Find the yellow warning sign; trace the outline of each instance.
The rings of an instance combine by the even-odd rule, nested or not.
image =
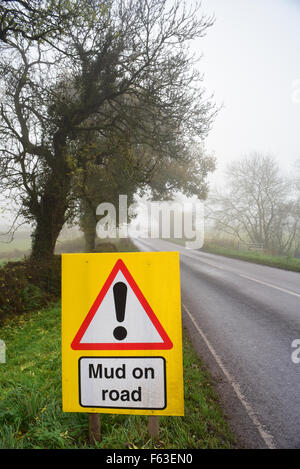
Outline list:
[[[182,348],[179,254],[177,252],[90,254],[62,254],[62,364],[63,410],[67,412],[97,412],[155,415],[183,415],[184,409],[183,396]]]

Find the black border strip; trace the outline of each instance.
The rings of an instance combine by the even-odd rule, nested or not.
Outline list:
[[[166,409],[167,405],[167,400],[166,377],[166,362],[165,357],[159,356],[126,356],[122,357],[118,356],[88,356],[84,356],[79,358],[78,363],[78,368],[79,390],[79,405],[84,408],[94,408],[117,409],[121,409],[144,410],[162,410]],[[83,405],[81,402],[81,384],[80,363],[81,359],[144,359],[146,358],[159,358],[163,360],[164,374],[164,407],[127,407],[129,406],[124,407],[114,406],[115,407],[109,406],[99,406]]]

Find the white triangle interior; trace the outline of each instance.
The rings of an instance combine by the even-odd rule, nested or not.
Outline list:
[[[163,340],[126,279],[120,270],[114,279],[94,316],[87,328],[80,341],[81,344],[122,343],[163,343]],[[118,282],[124,282],[127,286],[127,295],[126,302],[125,317],[123,322],[118,322],[116,315],[113,291],[113,285]],[[126,338],[122,340],[117,340],[113,334],[114,329],[119,326],[125,327],[127,332]]]

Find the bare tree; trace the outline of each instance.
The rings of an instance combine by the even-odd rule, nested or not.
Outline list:
[[[204,96],[204,91],[201,85],[201,75],[192,68],[193,61],[186,47],[190,41],[203,35],[213,22],[199,13],[199,7],[185,9],[178,0],[169,8],[164,0],[113,0],[105,4],[97,0],[77,0],[70,3],[81,11],[80,17],[65,23],[63,32],[56,40],[54,47],[46,42],[34,41],[26,34],[7,37],[1,48],[0,78],[4,81],[6,96],[1,105],[0,112],[1,159],[0,164],[2,190],[11,190],[19,202],[23,216],[34,223],[35,229],[33,236],[32,258],[51,257],[59,233],[68,216],[72,178],[77,170],[84,168],[82,160],[71,149],[85,132],[96,131],[105,139],[113,130],[131,129],[132,135],[138,134],[138,141],[174,159],[194,137],[203,138],[208,132],[214,111],[212,105]],[[105,155],[99,155],[99,164]]]
[[[215,226],[217,230],[231,235],[239,239],[240,241],[263,244],[265,249],[282,253],[290,252],[299,229],[299,204],[293,196],[291,183],[281,175],[276,161],[271,156],[253,153],[229,165],[226,175],[226,187],[223,193],[215,195],[209,208],[208,217],[215,221]]]

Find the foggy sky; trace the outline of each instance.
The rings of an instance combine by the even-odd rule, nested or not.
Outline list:
[[[299,32],[300,20],[300,0],[202,0],[202,8],[205,14],[215,14],[216,22],[209,30],[205,38],[198,41],[198,48],[204,55],[199,64],[200,70],[205,73],[204,82],[208,95],[213,93],[216,104],[223,107],[214,123],[213,128],[206,142],[207,149],[216,155],[218,162],[218,169],[211,180],[217,182],[221,180],[225,165],[230,161],[252,151],[257,151],[272,154],[286,173],[292,172],[294,162],[300,155],[300,36]]]

